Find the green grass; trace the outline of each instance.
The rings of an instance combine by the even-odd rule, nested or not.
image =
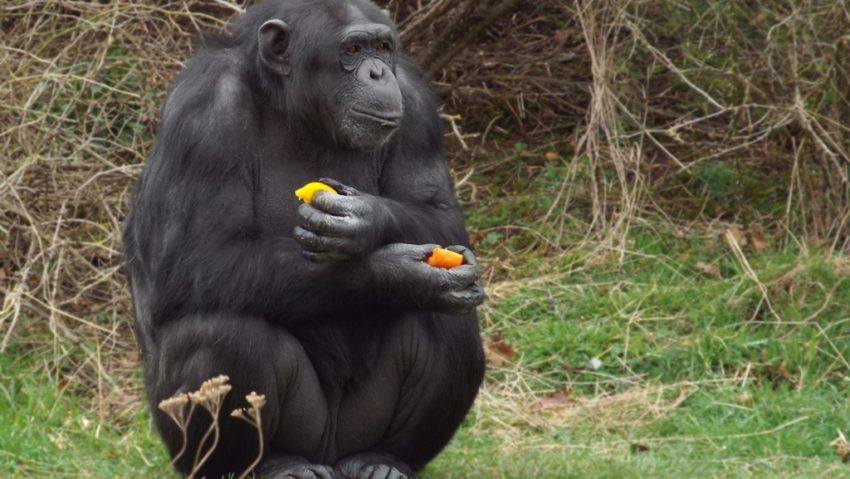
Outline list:
[[[574,427],[544,432],[529,432],[513,440],[514,446],[510,446],[472,428],[466,428],[454,439],[450,448],[429,466],[426,477],[528,477],[575,478],[660,477],[679,478],[694,474],[698,477],[765,477],[850,477],[848,466],[840,462],[827,444],[836,435],[834,425],[847,425],[850,420],[850,404],[841,393],[825,391],[792,392],[755,386],[748,388],[701,388],[677,409],[648,425],[606,430],[590,417],[582,418]],[[734,402],[743,389],[754,395],[753,403],[744,408]]]
[[[563,159],[583,154],[577,141],[584,127],[561,103],[536,104],[531,88],[522,142],[503,117],[482,147],[452,155],[477,173],[457,193],[469,206],[468,219],[476,250],[490,267],[490,301],[481,311],[485,339],[496,336],[516,355],[504,364],[492,364],[477,403],[449,447],[422,474],[426,478],[850,478],[850,464],[843,464],[830,445],[839,430],[850,436],[850,258],[782,237],[769,237],[767,248],[742,248],[754,277],[718,236],[718,225],[690,223],[694,218],[736,218],[814,234],[821,215],[826,223],[843,216],[840,161],[830,168],[819,140],[828,133],[827,149],[845,154],[846,105],[839,101],[843,71],[837,55],[847,34],[839,1],[767,6],[770,2],[682,2],[688,8],[670,8],[665,2],[629,2],[648,39],[701,88],[698,93],[643,47],[620,48],[612,84],[626,107],[645,123],[624,125],[624,134],[667,131],[656,137],[691,168],[669,168],[650,148],[640,169],[647,191],[641,206],[684,221],[654,218],[644,210],[622,246],[625,251],[600,249],[601,241],[583,241],[592,208],[590,184],[607,185],[609,213],[615,214],[619,181],[609,165],[592,172],[586,155],[578,158],[568,207],[542,220],[571,172],[563,161],[546,160],[544,152],[558,151]],[[182,34],[170,38],[183,15],[133,8],[112,17],[113,6],[18,9],[20,14],[45,20],[9,24],[18,33],[7,86],[9,105],[28,113],[8,116],[9,157],[57,171],[48,181],[11,179],[11,189],[23,195],[24,215],[17,205],[6,215],[7,244],[23,244],[56,236],[43,263],[27,259],[24,280],[41,279],[46,282],[24,289],[36,297],[60,289],[60,299],[83,293],[74,289],[80,273],[114,260],[109,232],[115,230],[128,179],[107,182],[116,166],[136,164],[148,149],[162,92],[185,46]],[[127,318],[86,317],[102,329],[75,327],[71,319],[55,335],[48,332],[47,319],[24,317],[14,330],[11,346],[0,356],[0,477],[169,477],[168,460],[139,398],[141,381],[132,365]],[[472,89],[460,81],[455,105],[481,113],[477,76]],[[704,91],[738,113],[680,128],[694,119],[717,111],[707,105]],[[115,290],[91,288],[78,305],[62,304],[76,317]],[[555,114],[549,139],[531,121],[540,106]],[[492,116],[465,114],[464,132],[482,131]],[[784,126],[789,105],[800,105],[807,128]],[[588,91],[585,72],[547,87],[545,98],[571,82]],[[14,273],[25,250],[8,249],[15,261],[4,261],[0,251],[0,274]],[[550,21],[562,32],[578,28],[571,15],[559,15]],[[773,132],[745,149],[742,142],[760,135],[762,126]],[[570,100],[569,111],[583,108],[584,94]],[[205,12],[192,19],[213,26],[218,24]],[[95,199],[79,201],[80,184]],[[547,41],[560,57],[566,46]],[[500,92],[505,79],[498,78],[492,92]],[[714,152],[732,148],[731,154],[714,158]],[[32,230],[33,237],[19,237],[19,230]]]
[[[424,472],[423,477],[684,477],[850,477],[850,466],[841,463],[830,445],[839,430],[850,431],[850,287],[848,258],[815,251],[804,255],[789,249],[745,250],[748,260],[766,291],[775,315],[761,302],[762,291],[715,234],[694,232],[683,236],[661,228],[633,230],[623,264],[610,254],[585,251],[552,257],[534,267],[536,272],[512,271],[514,279],[492,286],[490,303],[482,313],[486,336],[498,333],[517,353],[511,362],[491,369],[479,402],[448,449]],[[30,349],[17,345],[0,359],[0,473],[5,478],[58,475],[96,477],[163,476],[167,460],[140,404],[128,418],[99,420],[89,391],[61,387],[61,360],[51,356],[50,347]],[[554,390],[568,391],[569,399],[547,410],[536,407],[541,397]],[[719,265],[719,277],[699,270],[697,262]],[[593,357],[602,362],[598,370],[590,366]]]
[[[17,346],[0,357],[0,467],[0,477],[163,477],[167,460],[142,406],[138,406],[130,417],[119,422],[113,419],[100,420],[91,403],[91,391],[71,391],[71,386],[63,387],[63,381],[57,381],[47,365],[56,361],[47,348],[29,350]]]
[[[428,468],[428,477],[680,477],[694,474],[698,477],[850,477],[850,467],[840,461],[830,444],[840,430],[850,429],[850,377],[846,362],[850,356],[850,296],[846,258],[816,253],[801,255],[789,250],[747,251],[748,260],[768,294],[775,316],[759,301],[763,295],[754,280],[747,276],[727,246],[711,234],[682,238],[641,228],[633,232],[624,264],[611,260],[593,266],[572,261],[552,265],[553,279],[530,286],[517,285],[517,290],[493,302],[489,315],[502,339],[517,351],[516,364],[505,371],[491,371],[491,380],[511,381],[520,375],[529,393],[566,389],[572,399],[557,407],[562,410],[577,409],[585,399],[626,397],[642,390],[667,391],[580,413],[569,421],[543,421],[543,425],[500,431],[497,423],[511,420],[498,410],[515,397],[488,398],[446,452]],[[720,278],[700,271],[696,262],[719,264]],[[589,366],[592,357],[602,361],[598,370]],[[677,396],[684,399],[668,409],[658,407],[672,404]]]

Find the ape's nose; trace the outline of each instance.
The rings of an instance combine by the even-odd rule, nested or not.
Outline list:
[[[382,80],[385,75],[385,67],[381,65],[374,64],[369,67],[370,78],[373,80]]]
[[[388,66],[384,62],[374,59],[367,59],[361,66],[357,76],[364,82],[377,82],[380,84],[386,83],[391,74],[388,70]]]

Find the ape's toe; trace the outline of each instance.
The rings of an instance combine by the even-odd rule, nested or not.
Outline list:
[[[410,479],[414,476],[412,470],[404,463],[391,455],[383,454],[366,453],[348,458],[342,461],[335,467],[336,478],[353,479]]]
[[[335,479],[334,469],[328,466],[307,464],[294,465],[286,466],[272,470],[265,470],[256,476],[262,479]]]

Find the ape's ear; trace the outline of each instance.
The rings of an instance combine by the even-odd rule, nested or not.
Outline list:
[[[262,61],[267,66],[278,73],[285,76],[290,73],[290,65],[288,52],[288,48],[290,40],[290,30],[288,25],[284,21],[277,19],[272,19],[263,23],[258,32],[259,53]]]

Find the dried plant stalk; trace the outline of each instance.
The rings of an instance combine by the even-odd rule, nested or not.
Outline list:
[[[210,414],[212,422],[198,444],[192,469],[188,477],[193,478],[204,464],[210,457],[217,446],[220,437],[219,414],[224,398],[231,389],[229,382],[229,377],[224,374],[203,382],[199,390],[188,394],[190,402],[199,405],[203,408]],[[205,453],[201,456],[205,444],[209,439],[212,435],[212,443]]]
[[[182,442],[181,449],[176,453],[169,464],[172,468],[176,463],[185,453],[187,446],[187,428],[195,409],[195,403],[190,403],[187,414],[187,406],[190,402],[188,394],[182,393],[162,401],[158,404],[158,408],[174,421],[181,433]]]
[[[265,403],[265,395],[260,395],[252,391],[250,394],[246,395],[246,399],[250,406],[249,408],[244,408],[236,409],[231,412],[231,416],[241,419],[256,428],[258,435],[259,452],[255,460],[240,474],[239,479],[245,479],[262,459],[264,452],[264,438],[262,429],[261,414],[261,410]]]

